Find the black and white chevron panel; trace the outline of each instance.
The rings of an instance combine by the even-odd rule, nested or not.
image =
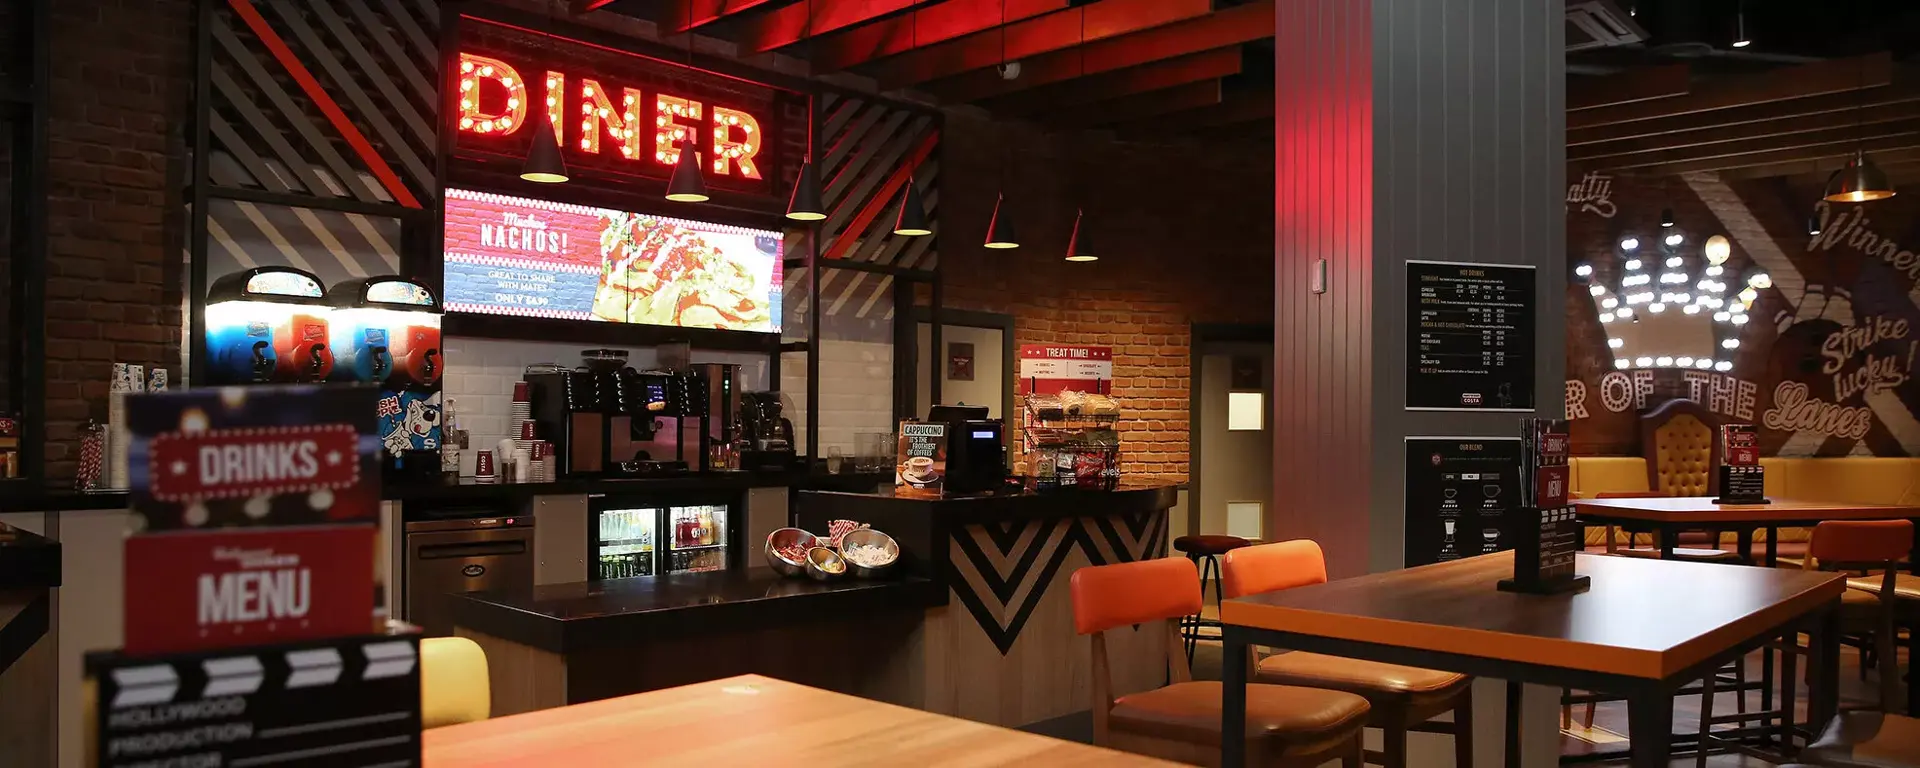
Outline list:
[[[1092,566],[1129,562],[1158,557],[1166,551],[1167,512],[1161,511],[1128,515],[1064,518],[971,525],[955,530],[949,540],[949,556],[953,574],[950,588],[1003,655],[1009,652],[1074,548],[1079,548]]]
[[[257,766],[412,766],[420,764],[420,675],[417,637],[372,636],[135,659],[112,654],[90,654],[86,664],[97,685],[97,753],[100,766],[215,765],[242,768]]]

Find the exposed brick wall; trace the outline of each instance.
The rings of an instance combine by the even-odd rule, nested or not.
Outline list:
[[[1142,146],[1077,133],[1049,134],[1032,125],[991,122],[969,113],[949,113],[941,150],[940,231],[946,306],[1014,315],[1016,344],[1084,344],[1114,347],[1114,392],[1130,410],[1123,426],[1122,471],[1129,478],[1171,481],[1188,480],[1191,324],[1273,322],[1273,186],[1271,144]],[[1011,167],[1005,185],[1023,247],[1006,252],[981,248],[1005,165]],[[1063,261],[1077,206],[1083,206],[1100,261],[1084,264]]]
[[[184,133],[190,98],[193,4],[184,0],[121,0],[117,2],[53,3],[50,32],[52,92],[49,131],[46,408],[48,422],[47,475],[52,482],[66,482],[74,472],[78,430],[88,417],[103,417],[110,363],[117,361],[179,369],[181,244],[177,229],[182,219],[178,192],[185,178],[176,171],[185,159]]]

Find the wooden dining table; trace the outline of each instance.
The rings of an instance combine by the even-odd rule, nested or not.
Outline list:
[[[1768,529],[1764,565],[1777,566],[1778,528],[1809,526],[1832,520],[1915,519],[1916,550],[1920,550],[1920,506],[1817,501],[1776,498],[1762,504],[1719,504],[1711,497],[1638,497],[1579,499],[1573,502],[1582,521],[1590,525],[1617,525],[1653,531],[1663,559],[1674,559],[1675,545],[1681,531],[1705,528],[1734,530],[1738,539],[1738,552],[1750,553],[1754,530]]]
[[[1675,692],[1768,641],[1798,630],[1813,633],[1811,713],[1817,724],[1834,714],[1837,699],[1839,598],[1846,586],[1842,574],[1580,554],[1575,569],[1592,580],[1586,592],[1547,596],[1499,591],[1495,583],[1513,574],[1512,553],[1495,554],[1227,600],[1222,605],[1224,681],[1248,680],[1248,646],[1261,645],[1461,673],[1508,682],[1507,765],[1518,765],[1515,708],[1522,682],[1611,693],[1628,699],[1632,765],[1668,766]],[[1244,764],[1246,691],[1244,682],[1225,686],[1223,730],[1224,765]]]
[[[1171,766],[1164,761],[864,699],[757,675],[744,675],[632,695],[427,730],[422,733],[424,765],[441,768],[650,765],[973,766],[1034,765],[1063,766]]]

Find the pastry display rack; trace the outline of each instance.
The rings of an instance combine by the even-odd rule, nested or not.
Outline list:
[[[1031,487],[1037,491],[1077,489],[1109,491],[1117,487],[1120,474],[1118,424],[1123,415],[1118,400],[1098,391],[1105,389],[1105,382],[1094,382],[1096,392],[1088,393],[1068,390],[1053,394],[1027,394],[1023,398],[1021,443],[1023,473]]]

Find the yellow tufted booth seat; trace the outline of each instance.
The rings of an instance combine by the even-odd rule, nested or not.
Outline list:
[[[1653,489],[1672,496],[1702,496],[1710,493],[1715,443],[1714,430],[1694,415],[1682,413],[1674,415],[1654,430],[1648,452],[1656,458],[1654,468],[1657,481]]]
[[[1763,458],[1760,463],[1765,469],[1765,493],[1771,498],[1882,504],[1920,504],[1920,458],[1837,457],[1833,458]],[[1592,498],[1603,492],[1644,492],[1650,490],[1645,458],[1637,457],[1607,456],[1579,456],[1570,458],[1570,488],[1574,498]],[[1783,528],[1780,532],[1781,543],[1804,543],[1810,538],[1810,528]],[[1601,529],[1595,527],[1588,530],[1589,545],[1603,544]],[[1755,541],[1764,541],[1765,530],[1756,532]],[[1732,543],[1732,534],[1725,534],[1724,543]],[[1616,534],[1623,543],[1625,534]]]

